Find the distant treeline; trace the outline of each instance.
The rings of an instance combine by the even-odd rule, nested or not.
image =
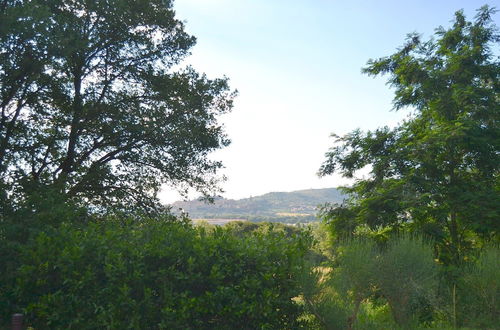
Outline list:
[[[308,223],[318,221],[320,220],[314,215],[287,216],[259,215],[252,215],[230,214],[222,214],[220,215],[209,215],[199,218],[202,219],[237,219],[246,220],[252,222],[269,222],[289,224],[304,223]]]

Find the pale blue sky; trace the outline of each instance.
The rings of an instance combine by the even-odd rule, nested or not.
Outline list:
[[[460,1],[442,0],[400,1],[368,0],[342,1],[328,0],[177,0],[174,5],[178,18],[186,21],[186,30],[198,38],[197,44],[186,62],[213,78],[225,75],[229,77],[231,86],[239,91],[233,112],[222,119],[232,143],[230,147],[214,153],[213,157],[222,160],[226,167],[223,172],[229,179],[223,186],[226,198],[242,198],[274,191],[288,191],[302,189],[332,187],[348,183],[337,176],[318,179],[316,173],[331,142],[330,133],[344,134],[356,128],[371,129],[386,125],[393,126],[407,114],[391,111],[392,92],[381,77],[374,79],[360,73],[367,60],[392,54],[402,44],[407,34],[416,31],[428,38],[439,25],[449,26],[456,10],[463,9],[469,19],[475,15],[475,10],[485,4],[500,8],[500,0],[464,0]],[[162,195],[164,201],[171,202],[179,197],[167,189]],[[499,13],[494,17],[498,22]]]

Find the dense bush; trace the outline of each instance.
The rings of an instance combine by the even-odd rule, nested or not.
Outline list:
[[[351,328],[357,319],[358,314],[361,303],[372,295],[375,285],[375,278],[378,254],[374,243],[368,240],[361,239],[349,242],[343,247],[342,252],[338,257],[338,261],[339,267],[336,268],[332,276],[332,284],[336,287],[339,292],[347,301],[346,305],[350,306],[351,314],[348,320],[349,329]]]
[[[423,321],[426,317],[429,321],[433,316],[426,311],[427,307],[434,301],[434,296],[437,290],[438,278],[438,271],[436,262],[435,262],[431,245],[420,239],[404,236],[390,241],[387,248],[382,254],[379,261],[376,266],[375,283],[379,289],[382,296],[387,300],[394,318],[397,323],[402,326],[407,326],[410,322],[415,321],[419,318]]]
[[[254,233],[267,234],[273,232],[280,233],[287,237],[293,237],[299,235],[304,232],[305,229],[294,226],[281,223],[277,223],[265,222],[255,223],[247,221],[234,221],[227,223],[224,227],[236,236],[240,237]]]
[[[404,236],[390,239],[383,248],[368,239],[355,239],[339,244],[330,268],[323,276],[314,276],[314,272],[303,281],[305,306],[314,317],[316,322],[326,329],[370,327],[377,327],[375,323],[371,322],[373,311],[381,309],[386,316],[388,308],[395,321],[384,319],[384,326],[400,326],[407,327],[413,322],[425,321],[420,319],[425,315],[429,320],[433,317],[432,310],[425,309],[434,302],[433,297],[437,290],[438,273],[436,264],[433,257],[431,246],[422,240]],[[362,314],[363,323],[358,322],[359,314]],[[335,320],[330,317],[336,315]]]
[[[85,209],[67,201],[64,197],[52,190],[33,187],[33,193],[20,203],[0,199],[0,329],[2,324],[2,319],[15,309],[12,287],[17,277],[17,271],[21,263],[21,256],[24,251],[43,230],[55,230],[61,222],[71,222],[83,225],[92,218]]]
[[[457,305],[454,309],[460,325],[475,328],[489,328],[498,325],[500,314],[500,249],[497,247],[488,246],[480,255],[477,261],[473,264],[465,268],[463,276],[459,278],[457,290]]]
[[[300,236],[287,237],[279,232],[256,233],[243,237],[237,237],[228,230],[220,228],[209,231],[182,223],[147,220],[142,222],[122,222],[108,220],[104,222],[92,223],[80,228],[65,223],[56,230],[48,230],[39,234],[34,243],[23,248],[15,288],[12,292],[3,292],[1,299],[16,299],[10,306],[26,313],[29,323],[38,329],[75,328],[82,329],[108,328],[231,329],[237,328],[266,329],[296,328],[300,307],[291,299],[300,294],[296,275],[302,271],[304,254],[308,248],[308,239]]]
[[[302,276],[302,299],[307,312],[304,317],[314,329],[409,329],[418,328],[449,329],[454,328],[481,329],[498,329],[500,290],[500,249],[496,246],[488,246],[477,256],[477,260],[459,266],[455,271],[457,276],[451,279],[447,274],[447,267],[436,262],[431,243],[418,238],[404,235],[391,237],[383,244],[377,244],[376,237],[371,241],[365,238],[358,238],[338,243],[329,262],[313,268]]]
[[[308,321],[308,325],[310,329],[320,329],[337,330],[346,329],[346,325],[348,324],[349,310],[345,303],[346,302],[336,289],[330,282],[331,268],[327,267],[317,267],[310,269],[306,269],[301,278],[302,290],[302,295],[300,299],[305,308],[305,312],[302,318]]]

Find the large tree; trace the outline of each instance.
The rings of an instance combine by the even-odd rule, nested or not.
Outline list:
[[[167,183],[182,189],[190,187],[209,195],[217,191],[218,172],[222,163],[208,159],[208,153],[229,143],[217,116],[231,110],[234,93],[228,89],[227,78],[211,80],[189,67],[181,67],[181,63],[195,42],[195,38],[186,33],[182,22],[176,19],[172,0],[108,0],[104,1],[76,0],[0,0],[0,187],[8,198],[20,197],[40,187],[50,187],[66,196],[99,207],[114,205],[150,207],[155,204],[157,194],[162,184]]]
[[[330,149],[320,170],[320,176],[338,172],[351,179],[359,169],[370,168],[370,176],[366,179],[359,179],[347,190],[353,197],[342,206],[329,209],[324,213],[336,232],[351,233],[360,225],[372,227],[411,228],[430,234],[440,243],[442,259],[458,262],[462,252],[472,240],[467,240],[468,235],[490,238],[497,236],[500,220],[500,126],[500,62],[497,54],[500,38],[492,19],[494,9],[482,7],[473,22],[467,21],[462,11],[457,12],[452,27],[447,29],[441,27],[436,30],[435,38],[423,42],[419,34],[410,34],[405,44],[393,55],[368,62],[364,72],[374,76],[384,74],[389,75],[389,85],[395,89],[394,106],[396,110],[407,109],[410,113],[406,120],[394,128],[386,127],[367,132],[356,130],[342,137],[337,136],[335,145]]]

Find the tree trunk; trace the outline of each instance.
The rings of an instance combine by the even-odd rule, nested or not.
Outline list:
[[[449,226],[451,242],[452,245],[453,261],[457,265],[460,260],[460,241],[458,233],[457,214],[453,209],[450,213],[450,226]]]
[[[81,92],[82,84],[82,78],[80,73],[75,73],[74,82],[74,92],[75,94],[73,102],[73,115],[71,123],[70,133],[68,139],[68,145],[65,158],[64,159],[60,166],[61,172],[59,176],[57,182],[61,185],[61,189],[65,190],[65,187],[68,176],[73,170],[74,172],[73,166],[75,162],[76,151],[76,147],[78,142],[78,138],[80,133],[80,120],[82,116],[83,104]]]
[[[355,306],[352,314],[348,319],[348,327],[346,327],[350,330],[352,330],[355,322],[357,318],[357,315],[359,311],[360,305],[362,301],[362,299],[356,299],[355,304]]]

